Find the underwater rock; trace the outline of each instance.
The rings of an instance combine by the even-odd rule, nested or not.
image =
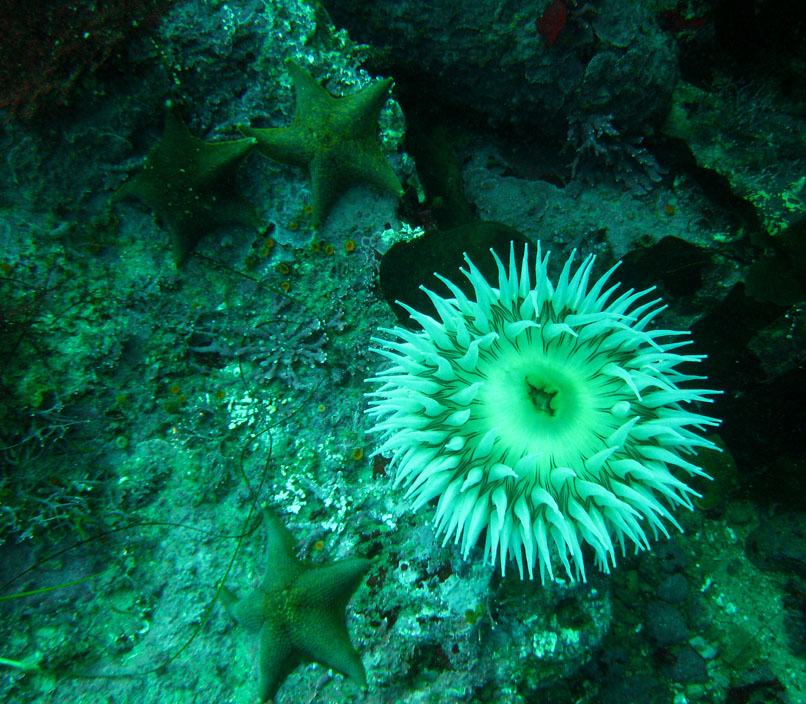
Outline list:
[[[552,5],[551,0],[534,3],[503,3],[496,0],[425,3],[415,0],[392,3],[368,3],[357,0],[330,0],[325,5],[336,23],[347,28],[356,40],[384,47],[396,75],[407,75],[418,87],[418,94],[434,93],[438,100],[478,114],[493,124],[516,124],[549,134],[565,136],[567,114],[586,111],[612,115],[620,128],[635,129],[663,118],[677,78],[676,58],[672,38],[661,30],[648,4],[635,0],[606,0],[569,7],[562,25],[547,31],[546,24]]]
[[[459,268],[466,266],[463,254],[467,254],[488,280],[493,280],[498,276],[494,259],[488,254],[491,248],[506,262],[509,258],[510,241],[516,242],[516,256],[521,257],[523,251],[521,246],[527,242],[526,238],[514,228],[496,222],[476,221],[447,231],[432,230],[415,239],[396,243],[383,256],[380,266],[380,282],[383,295],[402,323],[408,324],[409,314],[395,302],[400,301],[417,310],[433,316],[437,314],[430,299],[419,287],[423,285],[429,288],[443,288],[441,283],[435,278],[434,273],[438,273],[455,282],[469,295],[473,295],[473,290],[466,278],[458,273]]]
[[[765,571],[778,571],[786,573],[793,573],[806,578],[806,514],[790,512],[773,516],[765,520],[748,537],[746,548],[747,555],[756,566]]]

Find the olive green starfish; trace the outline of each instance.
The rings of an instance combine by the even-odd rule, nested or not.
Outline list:
[[[114,197],[135,197],[150,207],[171,231],[173,254],[176,265],[181,266],[198,242],[213,226],[228,223],[236,223],[259,228],[260,223],[253,207],[234,191],[235,172],[257,142],[252,138],[216,142],[209,142],[193,137],[169,102],[162,139],[148,153],[143,170],[125,184]]]
[[[265,508],[263,513],[267,536],[267,570],[260,584],[250,595],[239,601],[228,589],[222,589],[222,601],[231,615],[251,632],[260,632],[260,702],[271,700],[287,676],[302,662],[315,661],[340,673],[362,687],[366,686],[366,675],[358,653],[352,645],[347,631],[344,611],[347,603],[371,565],[371,559],[356,558],[320,565],[302,562],[295,557],[295,540],[276,515]]]
[[[351,186],[365,182],[400,197],[403,191],[400,182],[382,152],[377,137],[379,112],[387,99],[392,83],[391,78],[374,82],[356,93],[342,97],[333,97],[305,71],[289,59],[287,65],[295,89],[296,107],[294,122],[290,127],[258,129],[238,124],[241,134],[258,139],[258,152],[275,161],[307,169],[313,197],[312,217],[314,228],[320,225],[337,199]]]

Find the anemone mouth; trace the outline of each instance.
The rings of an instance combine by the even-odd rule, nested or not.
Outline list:
[[[393,363],[369,382],[380,386],[369,394],[373,428],[384,439],[374,454],[392,453],[397,483],[404,485],[415,510],[437,498],[436,525],[447,541],[453,537],[466,558],[483,531],[487,531],[484,553],[487,562],[515,560],[522,578],[524,562],[531,579],[536,564],[542,579],[553,578],[552,558],[558,558],[570,579],[586,578],[581,546],[588,543],[603,571],[616,563],[615,545],[648,549],[647,525],[654,537],[667,533],[666,522],[679,527],[668,507],[682,505],[690,508],[693,491],[677,475],[705,474],[683,456],[716,446],[697,432],[719,421],[686,409],[686,404],[709,401],[716,391],[687,387],[687,382],[700,379],[677,370],[679,364],[700,361],[700,356],[678,354],[684,332],[646,329],[662,308],[657,300],[640,302],[648,292],[627,291],[614,298],[617,286],[605,287],[612,269],[588,287],[594,259],[588,256],[574,272],[570,256],[556,285],[550,279],[538,245],[533,284],[527,249],[519,265],[511,248],[508,269],[493,252],[499,271],[497,288],[488,283],[469,259],[464,273],[476,291],[473,301],[454,284],[440,277],[454,296],[444,297],[425,289],[439,314],[440,321],[408,308],[420,331],[391,328],[375,351]]]
[[[586,382],[584,372],[538,351],[511,348],[502,351],[486,365],[480,365],[479,372],[485,380],[478,397],[477,411],[480,423],[488,428],[498,427],[502,444],[508,447],[511,457],[536,453],[549,454],[554,457],[566,455],[564,448],[581,443],[590,450],[597,445],[596,438],[589,437],[591,428],[596,427],[595,418],[598,400]]]

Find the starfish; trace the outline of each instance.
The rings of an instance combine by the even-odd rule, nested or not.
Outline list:
[[[353,95],[333,97],[305,71],[291,60],[286,60],[295,91],[296,109],[293,125],[281,128],[256,129],[243,125],[236,126],[242,135],[256,138],[258,151],[270,159],[307,170],[313,195],[312,216],[314,227],[319,227],[338,198],[350,187],[357,184],[368,183],[399,197],[403,191],[400,182],[382,152],[377,137],[379,113],[388,96],[393,80],[389,79],[374,82]]]
[[[152,209],[171,231],[173,255],[177,268],[182,265],[203,235],[215,225],[234,223],[260,228],[258,217],[250,204],[233,191],[236,170],[255,145],[257,140],[250,138],[218,142],[209,142],[193,137],[172,105],[168,102],[163,137],[148,153],[143,170],[123,186],[113,198],[131,197],[139,199]]]
[[[358,653],[350,642],[344,613],[346,605],[372,563],[370,559],[354,558],[317,566],[297,560],[294,552],[295,540],[276,515],[265,508],[263,514],[267,537],[267,570],[260,584],[251,594],[240,600],[228,589],[222,589],[222,601],[231,615],[251,632],[259,632],[260,702],[266,702],[272,699],[288,675],[302,662],[315,661],[340,673],[363,688],[366,684],[366,674]]]

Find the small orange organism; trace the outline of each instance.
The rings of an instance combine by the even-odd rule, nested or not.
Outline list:
[[[350,239],[348,239],[347,241],[346,239],[344,246],[345,250],[349,253],[354,251],[355,250],[356,244],[354,240]]]
[[[667,215],[671,216],[675,214],[676,210],[675,206],[672,204],[667,204],[662,207],[664,211]]]
[[[352,450],[351,456],[354,461],[359,461],[363,459],[364,455],[364,451],[362,447],[357,447]]]
[[[323,549],[324,545],[324,541],[322,540],[317,540],[314,544],[313,548],[317,551],[321,551]]]
[[[281,290],[285,292],[289,291],[291,287],[289,282],[287,281],[283,281],[280,285]]]
[[[169,388],[170,393],[174,395],[179,395],[181,391],[181,387],[177,384],[172,384]]]
[[[326,255],[330,256],[334,254],[334,248],[331,244],[327,244],[324,249]]]

